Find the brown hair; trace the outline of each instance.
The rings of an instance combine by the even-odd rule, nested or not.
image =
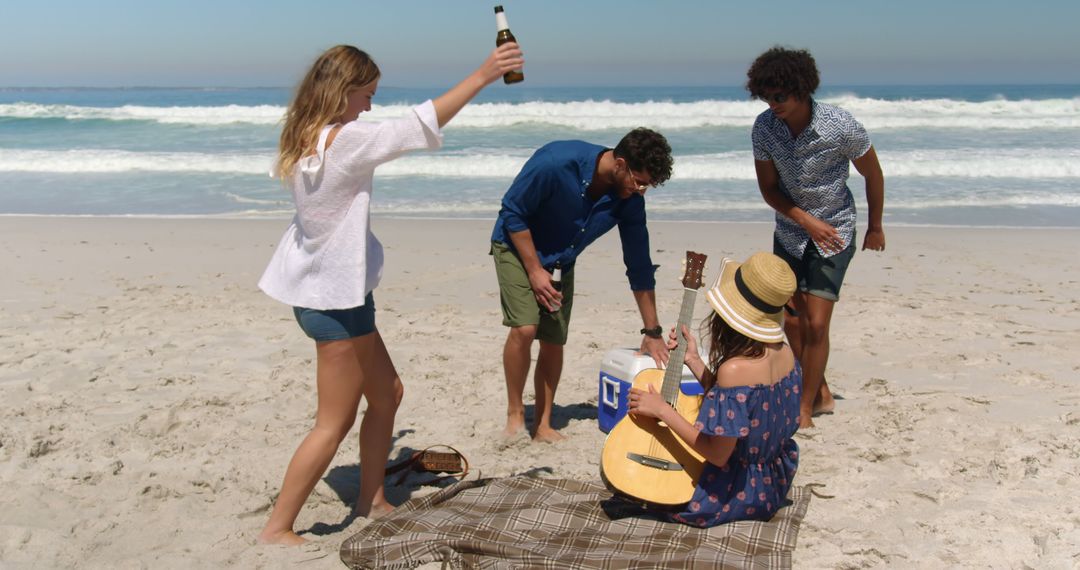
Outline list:
[[[779,90],[784,93],[795,96],[798,100],[807,100],[816,90],[819,85],[820,79],[815,60],[807,50],[798,50],[775,46],[759,56],[752,64],[747,72],[746,88],[754,98],[762,98],[771,90]]]
[[[349,90],[367,85],[379,78],[381,73],[376,63],[367,53],[353,46],[339,45],[325,51],[314,63],[298,86],[286,113],[279,143],[277,175],[284,179],[292,174],[297,162],[313,150],[323,127],[333,122],[346,111],[347,103],[347,94]]]
[[[702,322],[702,328],[708,327],[710,343],[708,368],[713,371],[712,380],[715,384],[715,373],[724,362],[735,357],[758,358],[765,354],[765,343],[748,337],[733,328],[717,314],[714,312]]]
[[[613,150],[613,155],[617,158],[623,158],[631,170],[640,171],[644,170],[649,174],[653,186],[661,186],[671,177],[673,164],[672,149],[664,136],[657,132],[643,127],[637,127],[624,136]]]

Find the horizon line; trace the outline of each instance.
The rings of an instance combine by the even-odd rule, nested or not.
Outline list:
[[[247,90],[292,89],[296,85],[268,85],[250,86],[228,85],[112,85],[108,86],[94,85],[0,85],[0,90],[144,90],[157,89],[180,90]],[[898,82],[900,83],[846,83],[824,84],[818,87],[818,92],[822,89],[849,87],[1035,87],[1080,87],[1080,82],[1068,83],[1022,82],[971,82],[937,83]],[[522,88],[531,89],[611,88],[653,89],[662,88],[692,88],[697,89],[720,88],[741,88],[745,86],[741,84],[673,84],[665,86],[618,84],[573,84],[528,86]],[[418,86],[386,85],[379,88],[408,89],[447,89],[445,85]]]

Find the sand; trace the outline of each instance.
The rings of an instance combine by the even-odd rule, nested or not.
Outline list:
[[[286,223],[280,220],[143,219],[4,217],[0,221],[0,558],[3,568],[84,567],[118,568],[275,567],[337,568],[339,543],[369,521],[347,517],[358,479],[357,439],[350,435],[299,517],[298,525],[316,544],[300,549],[255,546],[289,457],[311,423],[314,409],[314,347],[292,321],[291,311],[260,293],[254,286]],[[1080,231],[889,227],[887,252],[857,254],[835,314],[828,379],[842,397],[835,415],[817,418],[817,429],[798,435],[803,457],[796,483],[818,485],[794,554],[796,568],[920,567],[1071,568],[1080,565],[1080,504],[1073,495],[1080,480],[1080,268],[1075,251]],[[490,221],[378,220],[373,227],[387,248],[386,278],[376,293],[379,326],[407,388],[391,458],[437,443],[454,444],[471,460],[475,476],[531,475],[596,480],[603,435],[596,426],[597,376],[601,355],[610,348],[636,345],[641,324],[623,274],[617,237],[613,232],[589,248],[577,268],[575,311],[554,420],[568,439],[556,445],[498,439],[505,413],[498,295],[487,244]],[[723,255],[741,257],[771,245],[770,224],[696,224],[653,222],[651,226],[661,319],[670,325],[681,301],[678,264],[686,248],[710,255],[709,281]],[[431,491],[415,476],[387,493],[396,502]],[[704,317],[708,308],[699,294],[695,317]]]

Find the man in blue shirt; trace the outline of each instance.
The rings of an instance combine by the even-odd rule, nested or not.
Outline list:
[[[832,412],[834,399],[825,380],[831,318],[849,262],[855,254],[856,212],[853,196],[847,185],[850,163],[865,177],[869,224],[861,248],[882,251],[886,247],[882,221],[884,198],[884,177],[874,149],[863,126],[846,111],[811,98],[820,81],[814,58],[806,51],[774,47],[758,57],[747,72],[749,93],[770,106],[758,116],[751,133],[758,185],[764,200],[777,212],[773,252],[787,261],[797,277],[798,289],[792,299],[793,310],[784,323],[788,341],[803,367],[803,386],[799,428],[813,427],[812,415]]]
[[[626,135],[613,150],[582,141],[556,141],[543,146],[527,161],[504,196],[492,237],[492,248],[499,284],[504,326],[511,327],[504,348],[503,357],[508,396],[507,424],[503,435],[509,437],[518,433],[525,425],[523,393],[529,371],[532,341],[540,340],[534,382],[536,392],[535,421],[530,431],[535,441],[555,442],[564,438],[550,424],[554,395],[560,378],[573,298],[573,273],[578,256],[590,244],[615,226],[619,227],[626,273],[643,322],[641,349],[654,357],[659,367],[667,362],[668,353],[655,307],[655,269],[650,256],[644,197],[649,187],[661,185],[670,178],[673,162],[670,145],[660,133],[638,127]],[[551,271],[560,268],[561,281],[554,284]]]

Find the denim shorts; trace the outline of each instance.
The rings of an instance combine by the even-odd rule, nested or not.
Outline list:
[[[787,262],[796,276],[799,290],[818,297],[835,302],[839,300],[839,293],[848,267],[855,253],[855,235],[846,249],[829,257],[823,257],[812,242],[808,243],[801,259],[795,257],[786,251],[774,236],[773,252]]]
[[[342,340],[366,335],[375,331],[375,308],[372,293],[367,294],[364,305],[348,309],[332,310],[321,310],[298,307],[293,307],[294,315],[301,328],[308,336],[316,341],[327,341]]]

